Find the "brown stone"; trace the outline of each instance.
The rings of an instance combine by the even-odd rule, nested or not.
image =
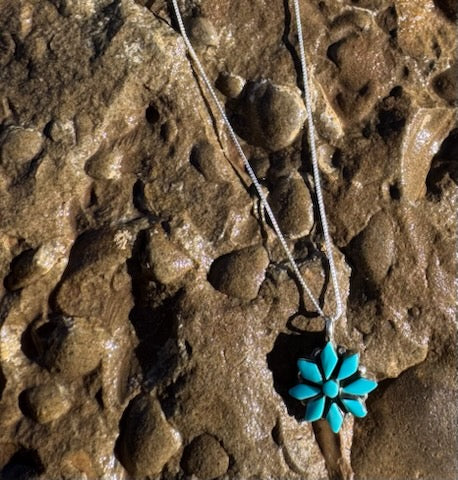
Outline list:
[[[282,149],[290,145],[297,137],[303,125],[306,115],[304,104],[298,91],[291,87],[276,85],[267,80],[246,85],[244,92],[239,101],[239,109],[242,116],[243,126],[242,134],[248,142],[274,151]]]
[[[71,406],[70,396],[65,387],[59,384],[49,383],[28,389],[24,393],[24,401],[26,405],[26,409],[37,423],[45,424],[58,419],[67,413]]]
[[[314,216],[312,200],[308,189],[304,181],[298,173],[293,173],[288,176],[280,178],[276,181],[269,197],[269,201],[278,221],[282,232],[288,237],[294,239],[308,235],[313,227],[314,221]]]
[[[224,449],[215,437],[208,434],[203,434],[191,440],[193,441],[185,448],[182,461],[183,468],[188,475],[195,475],[202,480],[212,480],[225,474],[229,466],[229,458]]]
[[[250,247],[223,256],[215,260],[211,267],[208,278],[214,287],[225,294],[239,298],[243,300],[253,300],[257,295],[261,284],[265,277],[265,272],[269,262],[268,255],[264,248],[260,247]]]
[[[125,467],[134,477],[138,477],[158,475],[172,456],[176,454],[181,445],[180,435],[166,420],[159,403],[148,395],[143,395],[135,398],[129,407],[120,441],[120,451],[121,459]]]

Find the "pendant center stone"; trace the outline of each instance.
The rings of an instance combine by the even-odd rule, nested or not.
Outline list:
[[[334,398],[338,395],[339,387],[336,381],[333,380],[329,380],[323,384],[323,392],[326,396],[330,398]]]

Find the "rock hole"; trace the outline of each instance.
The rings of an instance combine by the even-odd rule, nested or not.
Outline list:
[[[101,409],[104,409],[105,407],[103,399],[103,389],[101,388],[99,388],[96,393],[94,397]]]
[[[202,174],[202,170],[200,164],[200,149],[198,145],[192,147],[189,158],[190,163],[198,172]]]
[[[280,447],[282,446],[280,430],[280,424],[278,418],[271,432],[271,435],[273,440],[276,445]]]
[[[44,473],[45,469],[41,460],[36,450],[30,450],[22,448],[12,456],[1,472],[2,474],[2,480],[30,480]]]
[[[37,347],[33,338],[33,333],[34,327],[31,323],[27,328],[21,335],[21,349],[24,354],[29,360],[36,361],[38,357],[38,352]]]
[[[180,375],[176,380],[176,381],[167,387],[164,392],[159,398],[160,404],[166,418],[172,417],[176,412],[179,400],[178,398],[181,391],[184,387],[187,379],[186,375]]]
[[[327,55],[328,59],[332,61],[337,67],[341,67],[340,66],[338,55],[338,51],[340,47],[345,41],[345,39],[342,39],[330,45],[327,50]]]
[[[442,144],[438,152],[434,157],[431,163],[431,167],[426,179],[426,184],[429,200],[440,200],[444,188],[446,187],[447,183],[454,182],[455,185],[458,184],[458,128],[454,128],[449,134]]]
[[[162,124],[160,128],[160,137],[164,143],[167,143],[170,139],[170,126],[168,122],[166,122]]]
[[[368,81],[364,86],[360,88],[358,92],[359,96],[363,97],[367,95],[369,92],[369,88],[370,86]]]
[[[401,192],[399,187],[397,183],[396,183],[389,185],[389,190],[390,198],[397,201],[401,199]]]
[[[455,22],[458,18],[458,5],[456,0],[434,0],[435,5],[450,21]]]
[[[370,137],[372,133],[372,129],[370,123],[368,123],[363,127],[362,132],[363,137],[367,139],[370,138]]]
[[[434,41],[432,45],[432,50],[433,50],[435,54],[437,59],[439,59],[441,55],[442,51],[440,46],[437,41]]]
[[[406,121],[403,115],[400,111],[395,108],[392,109],[380,111],[378,119],[379,123],[377,124],[377,128],[378,132],[382,138],[386,139],[392,135],[399,133],[404,128]]]
[[[341,168],[342,164],[342,152],[340,149],[336,149],[332,156],[331,161],[332,166],[338,169]]]
[[[26,417],[33,418],[33,414],[28,400],[27,398],[28,394],[28,390],[23,390],[20,394],[18,398],[18,405],[21,411]]]
[[[187,353],[189,357],[193,355],[192,354],[193,350],[191,345],[186,339],[185,344],[185,348]]]
[[[343,178],[347,181],[351,181],[352,177],[353,177],[353,173],[350,167],[346,166],[344,166],[342,170],[342,174]]]
[[[166,234],[170,236],[171,230],[170,222],[168,220],[165,220],[161,221],[161,226]]]
[[[1,370],[1,365],[0,368],[0,401],[1,401],[4,389],[5,389],[7,381],[2,369]]]
[[[403,89],[402,86],[396,86],[394,87],[393,87],[389,94],[392,97],[397,98],[401,97],[403,93]]]
[[[410,70],[409,69],[407,66],[404,66],[403,69],[403,76],[404,78],[408,78],[410,74]]]
[[[145,111],[145,117],[148,123],[152,125],[153,125],[158,122],[160,117],[158,109],[152,104],[149,104]]]
[[[93,185],[90,190],[89,201],[87,207],[88,208],[90,208],[96,206],[98,202],[98,199],[95,188]]]
[[[46,138],[51,139],[52,139],[51,130],[52,130],[53,122],[51,119],[45,126],[43,130],[43,134]]]
[[[133,185],[132,194],[132,201],[135,208],[141,213],[148,216],[151,214],[148,208],[147,203],[146,197],[144,191],[145,186],[142,180],[138,179]]]

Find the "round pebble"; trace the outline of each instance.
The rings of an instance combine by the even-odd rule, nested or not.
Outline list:
[[[297,172],[293,172],[289,176],[280,178],[275,184],[270,196],[269,201],[283,233],[290,238],[294,239],[302,237],[310,233],[314,223],[314,218],[313,205],[310,193],[303,179]]]
[[[218,89],[222,93],[227,97],[232,99],[237,98],[241,94],[246,83],[246,81],[243,77],[233,74],[226,72],[222,72],[218,77],[215,84]]]
[[[38,249],[28,249],[13,259],[10,267],[10,271],[5,280],[5,285],[11,292],[25,287],[35,282],[50,271],[54,266],[65,254],[65,246],[56,241],[41,245]]]
[[[297,89],[284,86],[275,85],[269,81],[252,82],[246,87],[238,105],[237,112],[241,118],[240,134],[250,143],[275,151],[282,149],[292,144],[298,135],[304,123],[306,116],[305,106]]]
[[[217,259],[212,264],[208,277],[211,284],[218,290],[228,295],[244,300],[252,300],[256,298],[260,287],[265,277],[266,270],[269,263],[269,259],[266,251],[263,247],[255,246],[232,252]]]
[[[378,284],[383,281],[393,261],[395,252],[395,246],[393,226],[387,214],[383,212],[377,212],[371,219],[369,223],[361,235],[361,243],[360,252],[363,263],[363,267],[370,279],[376,284]]]
[[[193,147],[190,153],[190,163],[204,176],[206,180],[217,183],[226,181],[230,173],[227,164],[226,160],[221,161],[220,155],[214,145],[205,140],[203,140],[196,143]]]
[[[215,28],[209,19],[202,17],[196,17],[188,20],[186,23],[188,34],[193,44],[197,44],[203,46],[211,46],[216,47],[219,43],[219,39],[218,34]]]
[[[178,282],[193,266],[192,260],[187,256],[167,238],[164,232],[160,229],[156,229],[148,234],[148,260],[155,278],[162,284],[167,285]]]
[[[43,362],[49,370],[60,372],[64,375],[70,378],[76,378],[87,374],[96,369],[100,363],[104,350],[105,333],[101,328],[93,326],[88,319],[82,318],[66,318],[60,317],[37,330],[38,338],[38,347],[42,352]],[[45,332],[41,337],[40,332]]]
[[[212,480],[223,475],[227,472],[229,465],[229,456],[216,438],[208,434],[203,434],[195,438],[185,449],[181,464],[185,472],[189,475],[195,475],[201,480]]]
[[[71,403],[68,392],[62,385],[51,383],[37,386],[29,389],[24,392],[24,400],[26,405],[27,413],[36,421],[41,424],[45,424],[58,419],[67,413],[71,407]]]
[[[177,453],[181,446],[181,438],[179,434],[167,421],[157,400],[147,394],[136,397],[129,406],[127,414],[123,420],[120,441],[120,458],[124,466],[133,477],[137,478],[158,475],[162,470],[167,462]]]
[[[24,167],[24,165],[32,160],[38,155],[42,148],[43,142],[43,138],[40,132],[30,129],[19,127],[11,127],[6,133],[1,141],[0,154],[0,164],[15,177]]]

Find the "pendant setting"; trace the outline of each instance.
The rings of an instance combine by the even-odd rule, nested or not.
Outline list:
[[[372,392],[377,386],[377,382],[370,378],[365,377],[363,367],[359,367],[359,353],[349,353],[342,347],[335,348],[332,342],[328,341],[324,348],[315,350],[310,358],[298,358],[297,365],[299,371],[298,375],[300,382],[289,390],[289,395],[298,400],[306,403],[305,421],[314,422],[322,418],[326,419],[334,433],[338,433],[343,423],[344,417],[348,413],[360,418],[367,415],[365,403],[368,393]]]

